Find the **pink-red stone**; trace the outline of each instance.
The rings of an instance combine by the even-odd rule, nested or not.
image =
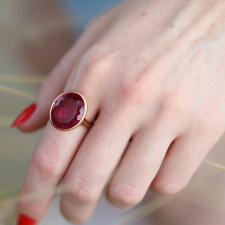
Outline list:
[[[85,111],[85,104],[83,98],[78,94],[70,92],[71,93],[66,93],[57,98],[55,101],[51,111],[51,116],[52,122],[54,126],[60,129],[69,129],[75,126],[79,123],[83,116]]]

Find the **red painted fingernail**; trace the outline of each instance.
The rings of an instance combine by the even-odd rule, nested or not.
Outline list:
[[[16,225],[35,225],[36,223],[36,221],[29,217],[25,215],[21,214],[19,217],[18,224]]]
[[[11,126],[12,127],[18,126],[19,125],[24,122],[32,115],[36,108],[36,104],[32,103],[34,104],[32,104],[29,106],[22,112],[20,114],[16,119]]]

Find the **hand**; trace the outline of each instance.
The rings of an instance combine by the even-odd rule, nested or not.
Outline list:
[[[81,93],[87,99],[88,105],[87,120],[91,122],[96,121],[91,131],[82,125],[71,131],[62,132],[56,129],[48,122],[45,130],[31,158],[28,171],[20,195],[57,187],[61,179],[71,190],[61,195],[61,210],[66,219],[73,222],[84,222],[90,217],[106,183],[117,164],[129,140],[132,140],[108,187],[107,196],[111,203],[120,208],[130,208],[141,201],[149,187],[161,193],[172,194],[184,188],[210,149],[218,140],[225,130],[225,61],[224,54],[225,50],[224,31],[225,20],[224,13],[225,1],[197,0],[160,0],[156,1],[142,0],[129,0],[121,3],[89,24],[84,33],[47,78],[36,101],[36,109],[30,118],[18,127],[23,131],[33,131],[45,125],[48,119],[50,105],[57,95],[64,91],[73,90]],[[18,203],[18,213],[27,215],[39,223],[48,207],[53,196],[37,200]]]

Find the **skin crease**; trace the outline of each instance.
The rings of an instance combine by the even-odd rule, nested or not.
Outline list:
[[[72,222],[81,223],[89,219],[107,181],[118,162],[129,140],[131,142],[108,186],[107,197],[112,204],[120,208],[130,208],[140,202],[149,188],[163,194],[172,194],[181,190],[186,186],[208,152],[223,134],[225,126],[225,73],[225,63],[224,54],[225,48],[224,17],[225,2],[221,0],[157,0],[129,0],[123,2],[90,23],[80,38],[62,59],[47,78],[36,101],[37,107],[35,112],[19,129],[25,132],[33,131],[45,125],[48,119],[48,110],[55,97],[64,91],[73,90],[84,94],[88,104],[87,120],[91,122],[97,119],[91,131],[81,125],[72,131],[62,132],[54,129],[49,122],[31,158],[28,170],[20,195],[55,187],[61,182],[69,187],[69,191],[61,196],[61,210],[66,219]],[[53,196],[36,200],[18,203],[18,213],[27,215],[39,222],[47,210]]]

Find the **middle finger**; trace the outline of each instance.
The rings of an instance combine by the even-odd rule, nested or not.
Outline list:
[[[70,191],[63,194],[61,202],[61,209],[65,217],[72,222],[84,222],[89,219],[105,185],[121,156],[130,138],[132,128],[127,121],[126,116],[122,116],[118,113],[108,113],[103,110],[99,115],[93,127],[88,134],[79,149],[76,156],[69,169],[64,179],[63,183],[68,187]]]

